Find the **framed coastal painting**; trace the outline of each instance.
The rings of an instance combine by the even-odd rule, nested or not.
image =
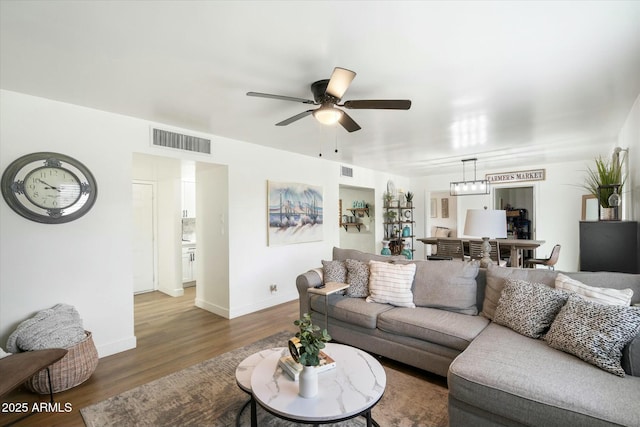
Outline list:
[[[280,182],[268,181],[268,246],[276,246],[317,241],[323,240],[323,187],[300,183]]]

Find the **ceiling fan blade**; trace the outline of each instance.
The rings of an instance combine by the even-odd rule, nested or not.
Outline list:
[[[345,102],[342,106],[349,109],[383,109],[406,110],[410,109],[411,105],[411,100],[351,100]]]
[[[247,96],[259,97],[275,99],[305,103],[303,104],[308,104],[317,105],[314,101],[307,99],[278,95],[270,94],[255,92],[247,92]]]
[[[327,94],[336,98],[340,100],[357,74],[353,71],[338,67],[336,67],[333,72],[329,82],[327,86],[326,92]]]
[[[314,110],[307,110],[307,111],[300,113],[282,121],[278,123],[276,123],[276,126],[285,126],[290,124],[309,115],[313,113]]]
[[[361,127],[345,112],[343,112],[343,113],[340,119],[339,118],[339,123],[349,132],[353,132],[361,129]]]

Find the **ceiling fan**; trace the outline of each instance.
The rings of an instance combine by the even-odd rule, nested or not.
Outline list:
[[[320,80],[310,84],[314,100],[255,92],[248,92],[246,96],[251,96],[284,100],[320,106],[316,109],[311,109],[295,115],[276,124],[276,126],[285,126],[312,114],[320,123],[328,125],[339,123],[350,133],[362,128],[344,111],[335,107],[343,107],[349,109],[379,109],[408,110],[411,106],[411,100],[350,100],[340,104],[341,99],[356,75],[353,71],[342,68],[336,67],[333,72],[330,79]]]

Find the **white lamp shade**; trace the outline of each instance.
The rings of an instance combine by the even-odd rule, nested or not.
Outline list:
[[[464,231],[465,236],[496,238],[507,238],[506,210],[472,209],[467,210]]]

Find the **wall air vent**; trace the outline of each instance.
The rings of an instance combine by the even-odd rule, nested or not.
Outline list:
[[[341,176],[350,177],[352,178],[353,176],[353,168],[345,166],[341,166]]]
[[[152,145],[177,149],[187,151],[207,154],[211,154],[211,140],[203,138],[192,136],[155,128],[152,128]]]

